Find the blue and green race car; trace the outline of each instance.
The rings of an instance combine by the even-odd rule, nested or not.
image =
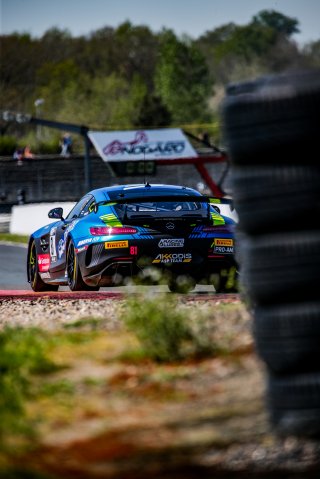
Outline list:
[[[211,199],[192,188],[170,185],[152,185],[148,184],[116,186],[97,189],[85,194],[65,218],[62,208],[54,208],[48,213],[49,218],[57,220],[34,232],[30,237],[28,246],[27,267],[28,281],[34,291],[57,291],[60,285],[68,285],[72,291],[87,290],[97,291],[101,287],[124,285],[132,280],[144,284],[158,284],[165,281],[172,292],[185,292],[194,288],[197,283],[206,284],[213,284],[218,292],[236,291],[237,266],[234,254],[234,220],[221,214],[217,204],[223,199]]]

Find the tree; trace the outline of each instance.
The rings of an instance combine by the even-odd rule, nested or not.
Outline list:
[[[270,27],[278,33],[288,37],[295,33],[299,33],[299,27],[298,29],[299,22],[297,19],[286,16],[274,10],[263,10],[253,17],[253,23],[265,27]]]
[[[212,85],[205,59],[197,47],[193,44],[189,45],[185,42],[178,40],[172,31],[164,31],[161,36],[160,43],[159,56],[155,74],[155,92],[161,99],[163,104],[168,110],[172,116],[173,122],[180,123],[193,122],[197,120],[205,119],[208,113],[207,101],[212,89]]]

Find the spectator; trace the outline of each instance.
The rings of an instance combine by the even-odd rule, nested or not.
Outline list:
[[[66,133],[65,133],[62,138],[61,143],[60,141],[61,151],[61,156],[69,157],[72,153],[72,139],[70,134]]]
[[[34,158],[34,156],[29,145],[27,145],[24,149],[24,158]]]
[[[17,165],[19,166],[23,165],[24,154],[24,150],[22,148],[18,148],[14,151],[13,158],[13,159],[17,161]]]

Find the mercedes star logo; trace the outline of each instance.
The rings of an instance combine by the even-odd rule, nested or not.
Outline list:
[[[169,223],[165,223],[167,224],[165,225],[167,229],[171,230],[175,228],[174,224],[171,222],[167,222]]]

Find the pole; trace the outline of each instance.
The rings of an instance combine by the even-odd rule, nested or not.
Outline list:
[[[91,168],[90,147],[90,141],[86,133],[83,134],[85,152],[84,159],[84,166],[85,186],[86,192],[90,191],[92,187],[91,176]]]

